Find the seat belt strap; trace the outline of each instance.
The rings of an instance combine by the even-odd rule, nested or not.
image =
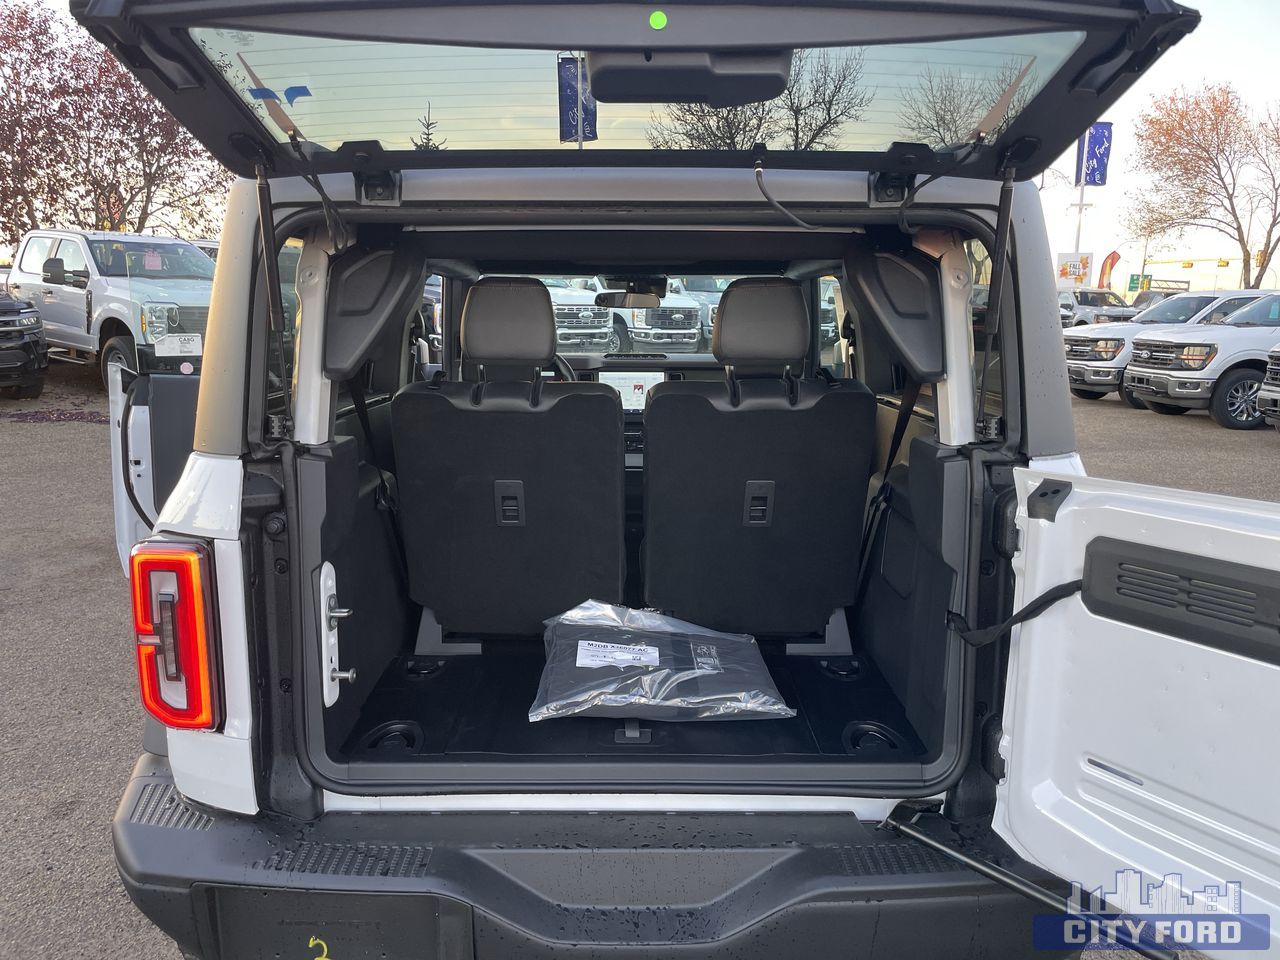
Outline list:
[[[382,468],[377,462],[375,443],[363,386],[358,377],[347,381],[348,390],[352,398],[358,420],[369,450],[369,455],[379,477],[377,495],[379,508],[387,511],[400,560],[400,568],[405,570],[406,558],[405,547],[398,519],[398,504],[389,480]]]
[[[900,448],[920,394],[921,384],[908,375],[904,388],[883,472],[882,490],[887,484],[889,472],[893,465]]]
[[[857,586],[853,607],[855,611],[859,609],[868,584],[874,543],[887,508],[892,488],[889,483],[889,472],[898,454],[918,398],[921,385],[908,375],[901,398],[896,421],[882,475],[881,485],[870,502],[864,527],[859,558]]]
[[[963,640],[975,648],[985,646],[1006,636],[1013,627],[1037,617],[1058,602],[1082,591],[1083,587],[1083,579],[1075,579],[1058,585],[1046,591],[1031,601],[1005,621],[983,629],[970,629],[967,622],[959,613],[948,613],[948,623],[957,630]]]

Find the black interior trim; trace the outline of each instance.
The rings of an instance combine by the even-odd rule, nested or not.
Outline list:
[[[1274,570],[1100,536],[1089,543],[1085,553],[1083,601],[1091,613],[1223,651],[1280,666],[1280,575]]]

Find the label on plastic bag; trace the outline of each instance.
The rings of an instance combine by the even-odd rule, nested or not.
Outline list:
[[[703,643],[692,643],[691,648],[696,670],[707,673],[719,673],[723,672],[718,652],[714,645]]]
[[[629,645],[587,640],[580,640],[577,645],[576,666],[582,668],[595,668],[607,666],[625,666],[632,665],[659,666],[659,652],[657,647],[645,645]]]

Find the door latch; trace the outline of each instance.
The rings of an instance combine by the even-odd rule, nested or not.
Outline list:
[[[320,574],[320,599],[319,620],[323,628],[322,655],[321,659],[323,700],[325,706],[330,707],[338,700],[340,691],[339,686],[341,682],[355,683],[357,671],[353,668],[342,671],[339,666],[339,651],[338,632],[339,622],[353,615],[353,610],[339,606],[336,590],[336,574],[332,564],[326,561],[322,566]]]

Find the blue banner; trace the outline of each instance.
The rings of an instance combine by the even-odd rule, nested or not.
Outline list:
[[[559,138],[562,143],[597,140],[597,104],[590,92],[586,70],[585,58],[564,55],[557,60],[557,76],[559,111]]]
[[[1076,176],[1075,186],[1106,186],[1112,141],[1112,122],[1095,122],[1077,143]]]

